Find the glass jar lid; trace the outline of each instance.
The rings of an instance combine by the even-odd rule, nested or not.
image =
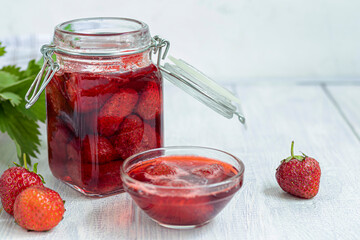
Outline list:
[[[161,71],[165,77],[169,81],[212,109],[223,116],[229,119],[236,115],[241,123],[245,124],[245,118],[242,113],[240,100],[228,90],[218,84],[203,73],[181,59],[177,59],[169,55],[168,58],[173,63],[165,63],[165,65],[160,67]]]

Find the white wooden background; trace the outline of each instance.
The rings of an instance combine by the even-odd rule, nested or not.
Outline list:
[[[281,78],[314,77],[327,79],[334,76],[355,77],[360,75],[360,0],[299,0],[295,1],[277,0],[172,0],[87,0],[85,5],[83,1],[65,0],[59,1],[55,4],[47,0],[1,0],[0,29],[0,38],[25,34],[52,34],[55,26],[62,22],[77,18],[105,16],[110,17],[127,17],[139,19],[149,24],[152,35],[160,35],[171,41],[171,55],[190,60],[202,70],[220,81],[226,80],[249,79],[264,77]]]
[[[245,164],[245,183],[242,189],[222,212],[209,225],[193,230],[171,230],[159,226],[151,220],[135,205],[126,193],[101,199],[87,198],[66,186],[51,175],[47,162],[47,151],[44,125],[43,132],[39,171],[47,181],[47,186],[59,192],[66,203],[66,212],[63,221],[54,229],[46,233],[28,232],[14,224],[14,219],[3,210],[0,214],[0,239],[10,240],[15,239],[139,239],[277,239],[360,239],[360,159],[360,81],[345,81],[318,82],[307,78],[307,81],[237,82],[229,82],[227,86],[241,98],[247,119],[247,131],[234,119],[228,120],[218,115],[172,85],[165,84],[165,145],[198,145],[218,148],[229,152],[241,158]],[[319,194],[311,200],[304,200],[293,197],[283,192],[275,182],[275,170],[281,160],[289,155],[291,140],[295,140],[295,151],[302,151],[316,158],[320,163],[322,174]],[[4,171],[9,163],[16,160],[15,148],[7,136],[3,134],[0,137],[0,172]]]

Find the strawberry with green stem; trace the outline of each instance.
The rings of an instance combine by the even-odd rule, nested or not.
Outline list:
[[[13,215],[14,202],[15,202],[17,196],[25,189],[31,186],[38,185],[43,185],[44,181],[43,177],[37,173],[37,167],[38,163],[34,164],[33,171],[30,171],[27,166],[26,156],[24,153],[24,163],[25,167],[22,167],[15,163],[16,166],[8,169],[1,175],[0,180],[0,196],[3,208],[7,212],[11,215]]]
[[[320,181],[321,171],[319,163],[315,159],[308,156],[303,153],[302,155],[294,155],[293,146],[294,148],[294,141],[292,141],[291,148],[291,156],[281,161],[280,166],[276,170],[276,179],[281,188],[286,192],[299,197],[309,199],[313,197],[318,193]]]

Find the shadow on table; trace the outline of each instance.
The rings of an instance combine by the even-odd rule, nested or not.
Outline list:
[[[138,209],[139,222],[137,222],[139,231],[134,234],[131,239],[196,239],[200,237],[202,239],[211,239],[211,237],[214,237],[214,229],[216,224],[216,218],[211,221],[207,224],[201,227],[193,229],[181,229],[183,230],[166,228],[161,226],[157,223],[150,219],[145,213]],[[215,237],[214,239],[219,239]]]
[[[285,192],[279,187],[273,187],[275,186],[268,188],[267,188],[263,191],[265,195],[266,196],[271,198],[275,198],[293,201],[297,201],[301,200],[300,198],[296,197]]]
[[[137,218],[134,204],[132,202],[131,198],[124,193],[112,196],[104,198],[90,198],[90,204],[92,205],[92,209],[86,213],[85,220],[85,225],[90,229],[94,237],[115,236],[120,239],[127,239],[127,237],[133,235],[133,232],[136,231],[136,226]]]

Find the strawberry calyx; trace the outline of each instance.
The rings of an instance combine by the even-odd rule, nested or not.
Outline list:
[[[286,163],[293,159],[297,159],[298,161],[302,161],[307,157],[308,157],[307,155],[301,152],[303,154],[301,155],[294,155],[294,141],[292,141],[291,146],[291,156],[290,156],[287,158],[282,160],[281,163],[285,163],[284,162]]]
[[[38,175],[43,183],[44,184],[46,183],[43,176],[42,175],[37,173],[37,169],[38,163],[35,163],[33,167],[33,170],[32,171],[28,168],[26,159],[26,155],[24,154],[23,156],[24,160],[24,164],[23,168],[24,168],[30,172],[32,172]],[[19,167],[23,167],[21,166],[15,162],[13,162],[15,166]]]

